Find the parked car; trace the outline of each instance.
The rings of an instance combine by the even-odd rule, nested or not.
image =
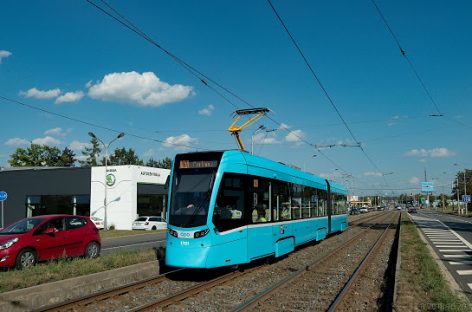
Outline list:
[[[361,207],[359,210],[360,213],[367,213],[369,211],[367,207]]]
[[[417,213],[417,209],[414,207],[409,207],[407,211],[409,212],[407,213]]]
[[[354,207],[352,207],[350,211],[350,215],[358,215],[360,213],[358,208]]]
[[[99,230],[104,229],[104,221],[101,219],[97,217],[93,216],[90,217],[90,218],[95,225]]]
[[[63,215],[44,215],[29,218],[25,218],[10,225],[0,231],[0,267],[15,267],[19,269],[35,265],[38,261],[44,261],[66,257],[73,257],[82,256],[88,258],[94,258],[99,255],[101,243],[99,232],[93,222],[87,216]]]
[[[164,231],[167,227],[167,223],[160,217],[154,216],[141,216],[136,219],[132,224],[132,229],[135,230],[155,230],[164,229]]]
[[[397,205],[396,208],[397,210],[401,210],[403,208],[399,205]]]

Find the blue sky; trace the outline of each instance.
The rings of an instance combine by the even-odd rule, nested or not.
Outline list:
[[[430,117],[435,109],[370,1],[272,1],[352,131],[375,166],[359,148],[338,145],[355,143],[350,134],[311,75],[266,1],[114,1],[110,4],[161,45],[256,107],[268,107],[273,111],[259,122],[274,132],[259,131],[255,136],[255,153],[334,179],[351,187],[353,194],[387,194],[417,191],[425,169],[438,190],[449,193],[455,172],[471,165],[470,123],[472,91],[472,18],[472,3],[468,1],[376,1],[444,116]],[[235,107],[228,103],[157,48],[102,13],[85,1],[3,1],[0,16],[0,95],[42,109],[126,133],[125,137],[110,147],[132,147],[143,159],[172,157],[179,152],[198,149],[210,150],[236,148],[235,141],[226,130],[231,121]],[[73,148],[80,157],[80,149],[90,141],[87,132],[92,131],[105,142],[113,139],[117,133],[55,116],[8,101],[0,99],[2,115],[0,138],[0,166],[6,166],[10,154],[18,147],[26,147],[32,142]],[[241,134],[249,149],[251,137],[258,124]],[[249,108],[246,104],[225,94],[237,108]],[[313,147],[331,144],[338,146],[317,150]]]

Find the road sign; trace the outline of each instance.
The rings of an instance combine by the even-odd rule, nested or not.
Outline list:
[[[434,191],[434,186],[433,182],[421,182],[421,189],[422,193],[434,192],[435,190]]]
[[[471,195],[462,195],[462,202],[466,203],[471,202]]]
[[[2,191],[0,191],[0,201],[4,201],[6,200],[8,196],[6,192]]]

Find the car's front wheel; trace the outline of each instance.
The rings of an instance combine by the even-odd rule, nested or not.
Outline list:
[[[84,257],[87,258],[95,258],[99,256],[100,250],[100,245],[96,242],[90,242],[86,247],[84,254]]]
[[[33,266],[36,264],[37,260],[36,252],[34,250],[30,249],[24,249],[17,255],[15,268],[16,267],[18,269],[22,269]]]

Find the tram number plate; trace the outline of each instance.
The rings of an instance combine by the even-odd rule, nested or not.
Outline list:
[[[187,241],[182,241],[179,243],[183,246],[189,246],[189,242]]]

